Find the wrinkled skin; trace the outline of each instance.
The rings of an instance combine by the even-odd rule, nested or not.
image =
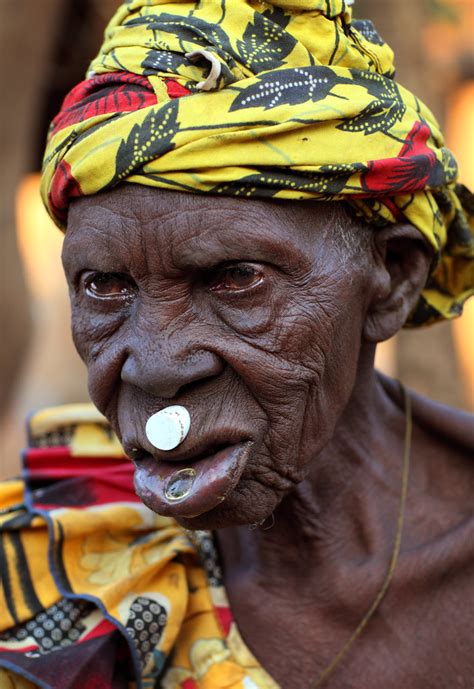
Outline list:
[[[412,227],[394,226],[373,234],[364,252],[341,247],[339,233],[330,231],[336,212],[333,204],[310,203],[300,204],[203,197],[128,186],[72,204],[63,256],[71,293],[74,340],[89,370],[91,398],[110,421],[136,466],[136,491],[154,511],[173,516],[187,528],[216,529],[231,606],[244,639],[266,669],[284,689],[307,688],[342,647],[374,599],[386,571],[393,545],[399,502],[405,422],[403,400],[397,385],[376,375],[373,368],[374,344],[394,334],[403,324],[426,279],[431,255]],[[473,509],[474,474],[463,416],[415,399],[411,476],[402,551],[390,592],[363,635],[324,687],[435,689],[472,686],[474,674]],[[182,404],[191,411],[191,431],[183,443],[170,453],[156,450],[143,432],[149,415],[171,404]],[[162,485],[175,469],[194,465],[202,473],[186,500],[167,501]],[[196,457],[215,445],[238,447],[239,460],[215,461],[212,470]]]

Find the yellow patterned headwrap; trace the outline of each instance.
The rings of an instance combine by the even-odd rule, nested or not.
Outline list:
[[[106,29],[104,43],[85,80],[70,93],[51,127],[44,162],[42,194],[51,214],[60,226],[65,225],[70,198],[94,194],[124,182],[190,192],[287,199],[346,200],[375,227],[406,220],[419,230],[436,251],[431,277],[408,324],[417,325],[459,315],[464,301],[474,290],[474,241],[472,227],[473,195],[456,183],[457,169],[453,155],[446,149],[434,115],[415,96],[395,82],[391,51],[368,21],[352,21],[350,0],[279,0],[271,3],[248,0],[202,0],[198,2],[155,0],[128,0],[121,5]]]

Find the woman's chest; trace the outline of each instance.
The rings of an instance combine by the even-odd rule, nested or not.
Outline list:
[[[353,605],[342,605],[326,592],[324,602],[315,594],[315,603],[301,601],[297,590],[283,596],[259,595],[248,590],[242,596],[236,591],[228,591],[234,618],[244,642],[262,666],[282,689],[308,689],[319,686],[329,689],[401,689],[451,689],[455,687],[472,689],[474,674],[474,588],[472,576],[448,576],[434,586],[428,579],[425,585],[414,575],[411,586],[407,581],[402,568],[401,575],[369,620],[366,616],[372,602],[366,589],[362,594],[360,582],[354,576]],[[318,680],[331,668],[327,679],[319,685]]]

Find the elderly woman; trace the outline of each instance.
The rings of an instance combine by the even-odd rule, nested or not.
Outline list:
[[[466,416],[421,398],[373,371],[375,346],[406,325],[422,325],[458,315],[473,285],[472,236],[468,221],[469,191],[456,185],[456,166],[428,109],[394,81],[391,53],[369,22],[352,21],[348,0],[166,2],[162,0],[127,0],[112,19],[86,80],[72,91],[51,127],[44,164],[43,195],[53,219],[66,230],[63,257],[71,297],[74,340],[89,372],[91,399],[110,424],[86,407],[43,411],[32,418],[23,479],[2,486],[0,687],[60,689],[300,689],[314,687],[372,689],[472,688],[474,673],[474,475],[472,426]]]

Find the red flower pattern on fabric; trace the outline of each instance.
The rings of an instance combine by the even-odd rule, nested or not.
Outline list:
[[[369,192],[389,192],[391,196],[400,193],[408,193],[424,189],[434,183],[440,171],[440,165],[433,151],[427,146],[427,142],[431,135],[431,131],[425,123],[416,122],[407,137],[397,157],[369,161],[367,165],[368,170],[362,174],[361,181],[362,188]]]
[[[165,82],[168,94],[172,98],[177,98],[189,95],[192,93],[191,91],[176,81],[172,79],[166,79]]]
[[[157,98],[148,79],[136,75],[123,72],[114,73],[96,76],[81,82],[70,92],[64,101],[60,112],[53,120],[51,126],[51,133],[54,134],[62,129],[92,117],[100,115],[135,111],[156,104]],[[168,94],[170,98],[175,98],[189,95],[191,92],[175,80],[169,79],[165,81]]]
[[[61,111],[53,120],[51,126],[53,134],[62,129],[95,116],[112,113],[131,112],[157,103],[157,98],[147,78],[123,72],[117,72],[93,77],[78,84],[68,95],[63,103]]]
[[[63,159],[59,164],[54,174],[49,195],[49,201],[54,213],[64,221],[67,219],[67,211],[70,198],[76,198],[83,195],[80,185],[72,174],[70,164]]]
[[[119,72],[94,77],[78,84],[68,95],[64,101],[61,111],[53,121],[51,127],[53,133],[97,115],[133,111],[157,104],[157,98],[148,79],[132,74]],[[70,164],[62,160],[54,173],[49,197],[51,206],[58,218],[65,222],[69,200],[83,195],[79,182],[73,177]],[[176,81],[171,79],[165,81],[168,94],[171,99],[189,95],[191,92]]]
[[[181,683],[181,685],[182,689],[198,689],[198,685],[197,684],[193,679],[189,678],[185,680]]]

